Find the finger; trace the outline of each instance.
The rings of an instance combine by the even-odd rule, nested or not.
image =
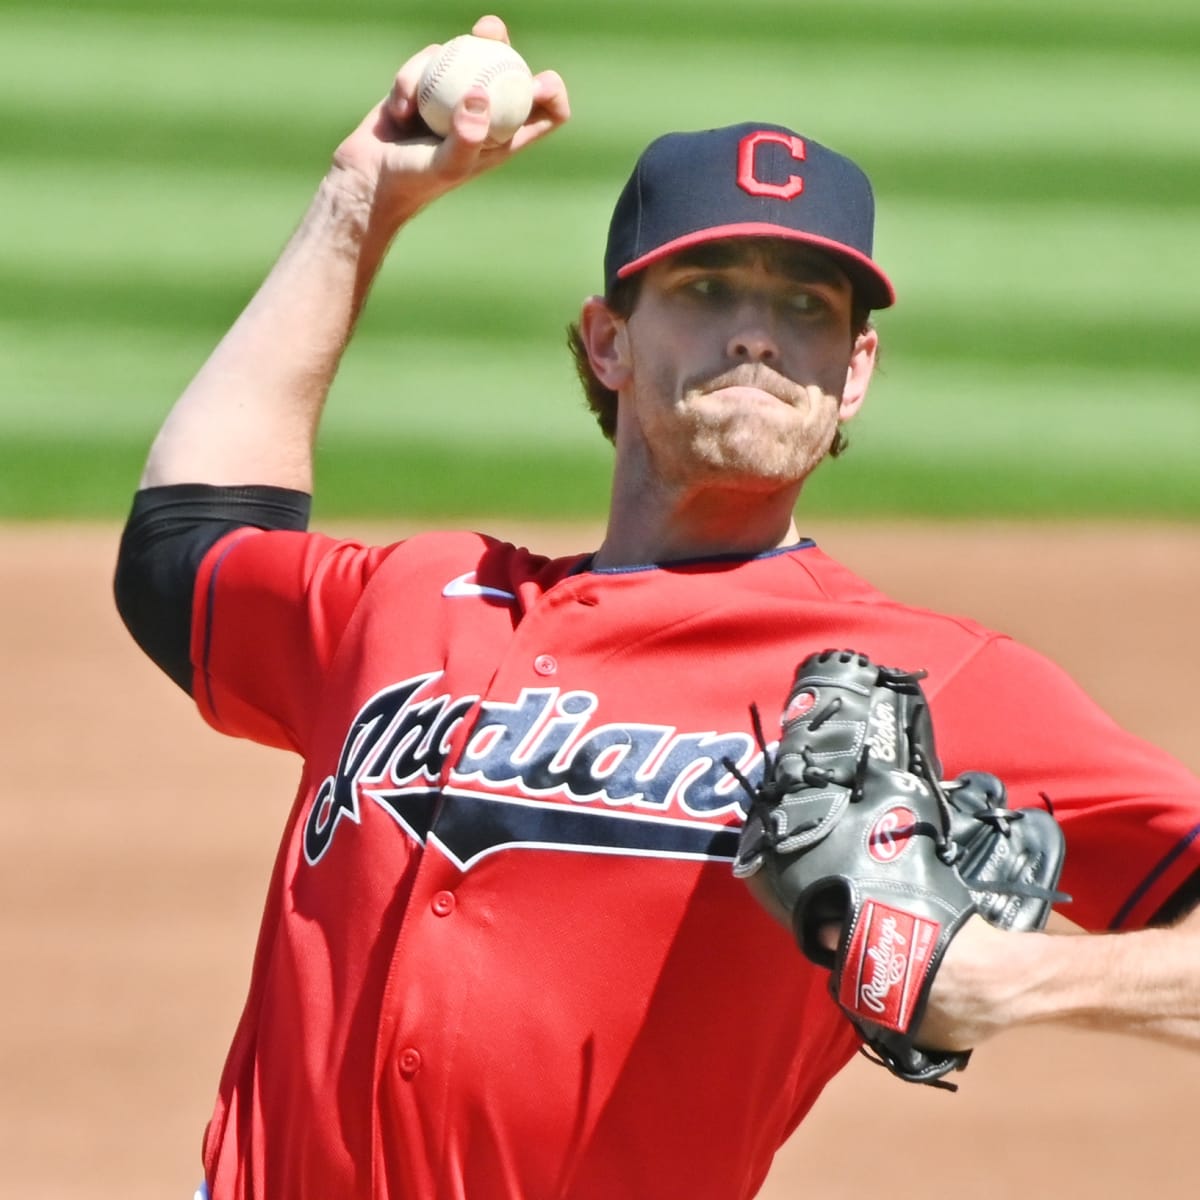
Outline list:
[[[567,89],[560,75],[554,71],[544,71],[534,77],[534,106],[530,118],[514,136],[510,144],[513,150],[519,150],[552,132],[566,122],[571,115]]]
[[[409,58],[396,74],[391,90],[385,102],[385,108],[388,115],[401,126],[406,125],[416,120],[417,116],[416,96],[419,83],[427,65],[441,49],[441,44],[432,43]]]
[[[504,21],[499,17],[493,14],[480,17],[474,24],[471,31],[475,36],[488,38],[494,40],[510,43],[509,35]]]
[[[490,105],[486,89],[478,85],[469,89],[455,107],[451,120],[451,129],[438,148],[435,157],[439,173],[451,178],[466,175],[475,165],[489,131],[490,117]]]
[[[843,928],[840,923],[826,922],[820,925],[817,930],[817,936],[819,943],[828,951],[835,954],[838,949],[841,941]]]
[[[565,83],[560,74],[553,70],[545,70],[533,76],[533,97],[535,109],[539,109],[560,124],[566,121],[570,115],[569,97]]]

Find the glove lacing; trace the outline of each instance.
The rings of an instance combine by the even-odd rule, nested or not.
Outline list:
[[[965,786],[961,781],[941,781],[914,731],[915,715],[906,728],[912,772],[933,791],[941,819],[940,828],[927,822],[919,822],[911,832],[931,837],[938,857],[949,866],[957,863],[965,851],[951,836],[953,808],[947,794]],[[758,705],[752,702],[749,707],[753,733],[764,763],[762,784],[756,788],[730,757],[724,757],[721,762],[742,788],[752,805],[765,800],[772,803],[779,798],[779,785],[776,779],[776,760],[771,756]],[[815,762],[808,747],[801,749],[803,764],[799,778],[805,786],[819,788],[835,783],[850,788],[850,803],[860,802],[864,796],[863,786],[871,753],[869,745],[858,759],[853,779],[839,778],[838,772]],[[1017,881],[1006,882],[981,879],[960,873],[964,884],[973,891],[1062,903],[1072,899],[1067,893]],[[969,815],[972,819],[991,826],[1006,837],[1010,835],[1012,823],[1024,818],[1023,810],[990,805]],[[810,729],[817,729],[844,707],[842,699],[836,696],[808,722]],[[881,668],[894,683],[915,685],[927,672],[905,672],[892,668]],[[764,825],[763,834],[771,839],[775,832]]]

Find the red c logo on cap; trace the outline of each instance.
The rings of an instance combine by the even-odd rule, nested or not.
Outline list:
[[[782,145],[794,161],[803,162],[806,156],[805,144],[802,139],[778,131],[762,130],[745,136],[739,144],[737,183],[748,194],[790,200],[802,193],[804,186],[803,176],[792,174],[785,183],[779,184],[758,179],[755,174],[756,150],[764,143]]]

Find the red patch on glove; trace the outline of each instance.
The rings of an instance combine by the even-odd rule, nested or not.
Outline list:
[[[902,1033],[907,1032],[913,1013],[913,1009],[940,934],[940,925],[925,918],[868,900],[847,951],[845,966],[842,972],[839,1003],[856,1016]]]

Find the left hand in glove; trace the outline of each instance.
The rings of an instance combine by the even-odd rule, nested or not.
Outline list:
[[[831,970],[830,990],[876,1058],[903,1080],[937,1084],[948,1072],[965,1067],[971,1051],[930,1051],[914,1043],[946,947],[975,913],[1003,930],[1043,929],[1054,902],[1065,850],[1061,829],[1048,811],[1008,809],[1003,785],[993,776],[976,771],[942,782],[928,707],[917,673],[879,666],[862,654],[845,650],[816,653],[800,664],[784,708],[780,746],[752,797],[734,868],[768,910],[784,914],[800,948],[813,961]],[[827,943],[831,926],[841,932],[834,950]]]

